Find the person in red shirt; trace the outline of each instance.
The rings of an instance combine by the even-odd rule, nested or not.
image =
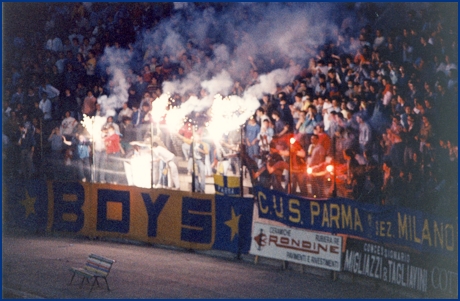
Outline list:
[[[178,137],[182,139],[183,143],[182,142],[181,148],[186,162],[190,161],[189,160],[189,152],[193,134],[192,127],[193,126],[191,122],[186,122],[179,131],[177,135]],[[191,172],[191,170],[188,171]]]
[[[124,151],[120,143],[120,139],[119,135],[115,131],[113,125],[109,125],[107,128],[108,133],[104,140],[106,148],[107,158],[107,169],[111,170],[108,175],[109,182],[113,184],[117,184],[121,182],[121,178],[119,174],[123,169],[121,158],[121,154],[124,154]]]
[[[314,131],[314,135],[315,133],[318,137],[318,143],[321,144],[326,152],[326,154],[329,154],[331,145],[331,140],[329,136],[329,135],[324,132],[324,126],[322,125],[316,125]]]

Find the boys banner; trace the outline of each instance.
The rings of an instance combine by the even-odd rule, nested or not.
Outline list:
[[[409,247],[417,251],[438,253],[451,258],[457,258],[458,248],[458,221],[435,217],[416,210],[392,206],[383,206],[358,202],[353,200],[342,198],[320,199],[312,199],[291,195],[258,186],[254,188],[260,218],[277,221],[291,227],[315,230],[334,234],[341,233],[368,239],[377,242]]]
[[[340,271],[341,267],[342,249],[342,237],[332,235],[324,233],[314,233],[314,232],[264,224],[258,222],[254,223],[253,238],[250,251],[251,254],[276,259],[283,260],[335,271]]]
[[[190,193],[157,189],[144,189],[135,187],[75,182],[47,182],[39,180],[25,182],[12,182],[4,183],[4,215],[9,225],[22,227],[33,230],[63,231],[91,237],[107,237],[122,238],[194,249],[215,249],[239,253],[248,253],[250,247],[254,199]]]
[[[343,271],[375,279],[379,281],[418,291],[434,298],[458,298],[458,266],[457,262],[442,256],[431,256],[427,257],[422,254],[405,250],[403,251],[366,241],[354,239],[347,239],[347,244],[343,262]]]

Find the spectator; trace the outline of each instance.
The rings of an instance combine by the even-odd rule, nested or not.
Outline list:
[[[132,108],[133,113],[132,116],[132,123],[135,128],[139,128],[138,127],[141,123],[141,110],[140,112],[137,104],[134,104]]]
[[[300,142],[296,141],[290,145],[289,150],[290,170],[291,174],[290,177],[291,193],[296,194],[299,188],[300,193],[305,195],[308,193],[307,186],[306,168],[307,166],[307,156],[305,151]]]
[[[390,161],[385,161],[383,164],[383,174],[382,197],[382,204],[387,205],[393,206],[397,206],[401,204],[402,199],[401,198],[402,193],[404,189],[402,180],[399,174],[400,171],[396,168],[393,167]]]
[[[270,118],[265,114],[265,110],[261,107],[259,107],[256,111],[256,120],[259,125],[262,126],[264,120],[268,119],[270,122]]]
[[[136,130],[132,123],[132,121],[130,117],[124,117],[121,124],[120,125],[120,131],[122,139],[121,140],[122,145],[126,152],[131,148],[130,142],[135,141],[136,141],[137,135]]]
[[[65,91],[61,99],[60,104],[60,111],[64,113],[68,111],[70,112],[70,114],[73,118],[77,118],[78,104],[76,97],[71,93],[70,89],[65,89]]]
[[[124,154],[124,151],[120,143],[120,137],[115,131],[114,125],[110,124],[107,128],[107,135],[104,140],[107,156],[107,164],[104,168],[108,170],[108,176],[107,174],[108,181],[112,184],[117,184],[122,182],[122,179],[119,173],[123,170],[122,163],[120,160],[122,154]]]
[[[64,73],[64,88],[69,89],[70,91],[74,91],[78,88],[77,87],[79,80],[79,75],[74,71],[73,66],[71,63],[67,63],[66,66],[66,70]]]
[[[95,84],[96,80],[96,68],[97,62],[94,51],[93,50],[89,50],[88,54],[88,58],[86,62],[85,61],[86,79],[86,83],[88,87],[92,87]]]
[[[81,133],[77,133],[75,138],[70,141],[65,140],[67,139],[63,135],[63,142],[68,145],[76,145],[76,151],[78,159],[77,161],[78,173],[79,178],[82,182],[86,182],[89,179],[91,179],[90,170],[90,162],[91,142]]]
[[[135,84],[136,93],[139,95],[143,95],[147,90],[148,82],[145,82],[143,76],[141,75],[137,75],[137,81]]]
[[[152,146],[152,150],[155,155],[156,156],[160,158],[166,164],[171,181],[168,181],[168,186],[171,190],[172,189],[178,190],[180,188],[178,168],[177,169],[176,158],[174,154],[164,147],[157,144],[159,143],[153,141]]]
[[[279,112],[275,110],[272,114],[272,118],[275,120],[274,131],[274,138],[278,138],[277,139],[282,137],[289,132],[289,124],[285,123],[280,117],[280,113]]]
[[[277,152],[273,152],[269,154],[266,164],[266,169],[270,175],[270,187],[274,190],[280,191],[285,193],[287,189],[282,186],[283,178],[283,174],[285,170],[289,170],[289,164],[283,160],[281,156]],[[259,170],[256,175],[260,175],[263,171]]]
[[[65,114],[64,118],[61,123],[60,129],[60,133],[68,139],[70,140],[71,138],[75,133],[77,129],[78,122],[75,118],[71,116],[70,111],[66,111]]]
[[[319,143],[319,139],[318,135],[314,134],[311,137],[311,143],[308,150],[308,162],[307,166],[310,171],[311,176],[312,194],[315,197],[319,197],[323,195],[324,182],[324,178],[322,174],[319,174],[320,171],[322,171],[322,165],[325,161],[326,156],[326,152],[323,146]]]
[[[62,135],[59,127],[55,127],[48,138],[49,143],[50,141],[51,148],[50,163],[54,178],[55,179],[59,179],[59,171],[62,167],[63,159],[64,159],[63,154],[63,146],[64,144],[63,139],[64,139]]]
[[[118,124],[114,122],[113,116],[108,116],[107,119],[106,123],[102,127],[108,129],[109,126],[111,126],[113,127],[116,134],[120,136],[121,135],[120,130],[120,128]]]
[[[140,103],[140,99],[137,93],[135,88],[132,85],[128,90],[128,102],[127,100],[128,107],[132,109],[134,107],[132,106],[137,106],[139,108]]]
[[[59,95],[60,95],[60,91],[56,88],[50,84],[49,84],[48,80],[44,80],[46,81],[43,81],[39,88],[39,95],[43,100],[43,94],[46,94],[48,98],[52,101],[56,100]]]
[[[128,107],[128,103],[126,102],[122,104],[122,109],[118,114],[118,118],[117,118],[119,123],[122,123],[124,118],[127,117],[131,118],[133,114],[133,110]]]
[[[20,177],[26,179],[30,179],[34,173],[33,158],[36,142],[33,129],[26,127],[24,123],[19,124],[19,137],[18,142],[20,153],[20,168],[19,173]]]
[[[363,190],[365,182],[365,167],[360,165],[358,161],[355,156],[355,152],[351,149],[345,149],[343,155],[343,156],[347,163],[347,184],[350,189],[351,187],[352,195],[353,199],[359,199],[362,201],[364,200],[363,195],[364,190]]]
[[[257,123],[255,118],[251,117],[248,122],[246,126],[245,134],[246,140],[246,149],[248,154],[250,158],[254,160],[259,153],[259,143],[258,136],[260,132],[260,127]]]
[[[195,182],[195,192],[200,192],[204,193],[205,191],[206,180],[205,161],[205,157],[209,152],[209,147],[206,143],[202,142],[201,134],[195,131],[193,142],[190,146],[190,150],[189,157],[193,159],[196,165],[198,170],[194,170],[196,179]]]
[[[48,94],[45,92],[43,92],[41,97],[42,97],[41,101],[39,103],[39,107],[43,114],[43,120],[46,121],[50,121],[52,118],[52,104],[49,98],[48,99]]]
[[[359,144],[361,153],[362,153],[367,149],[371,149],[372,136],[372,132],[371,128],[369,124],[363,120],[362,116],[358,115],[357,115],[356,119],[359,125]]]
[[[87,91],[87,96],[84,98],[82,108],[82,114],[85,115],[90,116],[94,116],[94,115],[96,111],[96,104],[97,100],[93,95],[92,91]]]
[[[364,201],[375,204],[380,204],[380,200],[381,196],[380,196],[382,184],[382,177],[379,164],[376,159],[372,156],[372,152],[369,150],[364,151],[364,157],[366,161],[365,170],[365,179],[364,188],[368,196],[368,202],[365,198]]]
[[[11,102],[10,102],[12,106],[16,106],[17,103],[24,105],[25,101],[24,100],[24,94],[21,86],[19,86],[16,88],[16,92],[12,95],[11,100]]]
[[[257,138],[259,142],[260,152],[266,152],[266,153],[270,151],[270,144],[273,138],[274,132],[270,122],[270,119],[266,118],[268,119],[263,119],[263,121]]]
[[[40,100],[39,96],[36,94],[34,88],[30,87],[29,86],[27,95],[24,96],[24,109],[30,113],[33,108],[34,108],[35,104],[33,103],[37,102],[41,101]]]
[[[106,174],[105,170],[108,166],[107,161],[107,155],[105,143],[105,138],[107,135],[107,129],[102,128],[100,132],[95,136],[93,136],[93,140],[94,154],[93,158],[94,160],[95,177],[94,181],[98,183],[106,183]]]

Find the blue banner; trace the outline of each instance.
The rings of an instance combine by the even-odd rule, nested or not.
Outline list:
[[[47,226],[48,204],[48,193],[46,181],[37,179],[25,181],[20,181],[13,179],[5,178],[3,184],[3,217],[6,225],[25,229],[33,231],[45,231]]]
[[[321,231],[336,234],[346,234],[371,240],[377,242],[407,247],[423,252],[434,252],[453,257],[457,257],[458,247],[458,224],[456,220],[451,220],[435,217],[416,210],[391,206],[383,206],[363,203],[345,198],[317,199],[311,199],[287,194],[255,186],[254,191],[258,205],[259,217],[280,222],[288,226]]]
[[[251,245],[252,225],[254,202],[252,198],[229,197],[216,195],[216,232],[215,241],[212,249],[228,251],[235,253],[248,253]]]

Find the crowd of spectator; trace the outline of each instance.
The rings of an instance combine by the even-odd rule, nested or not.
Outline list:
[[[333,194],[375,204],[398,205],[434,213],[448,214],[457,197],[457,147],[458,53],[456,28],[446,24],[440,14],[410,10],[395,30],[388,30],[370,25],[362,27],[357,35],[344,28],[317,48],[317,55],[298,63],[283,57],[278,65],[283,68],[295,67],[300,71],[291,83],[277,86],[275,91],[265,94],[260,100],[260,107],[244,126],[242,142],[239,133],[229,133],[219,144],[206,138],[206,123],[209,119],[205,112],[192,112],[189,121],[177,134],[159,126],[155,128],[154,155],[159,158],[159,170],[167,169],[175,172],[168,186],[178,188],[176,159],[181,158],[188,162],[187,173],[198,172],[197,191],[204,191],[205,177],[214,173],[239,174],[239,159],[244,162],[255,184],[279,190],[311,197],[328,197]],[[62,177],[67,166],[77,165],[73,176],[82,181],[129,183],[123,176],[123,168],[117,158],[134,156],[141,150],[135,142],[152,138],[151,102],[162,96],[162,82],[183,78],[192,70],[196,70],[210,58],[209,49],[201,49],[191,41],[177,57],[156,54],[154,47],[143,47],[125,76],[128,82],[128,99],[102,127],[102,140],[94,139],[80,123],[84,116],[106,116],[97,100],[114,93],[110,83],[110,72],[99,63],[106,47],[131,49],[140,28],[155,28],[157,23],[169,16],[172,10],[171,5],[93,3],[90,9],[81,3],[63,4],[51,3],[47,5],[49,17],[44,27],[28,35],[18,34],[7,41],[14,50],[5,65],[3,92],[3,156],[6,173],[26,178],[41,177]],[[241,95],[268,68],[260,59],[248,57],[251,71],[246,78],[235,83],[230,94]],[[172,96],[175,105],[185,102],[193,93]],[[90,175],[91,165],[97,166],[95,175]],[[157,183],[164,180],[159,172]],[[197,91],[198,97],[207,92]],[[196,142],[192,150],[192,136]]]

